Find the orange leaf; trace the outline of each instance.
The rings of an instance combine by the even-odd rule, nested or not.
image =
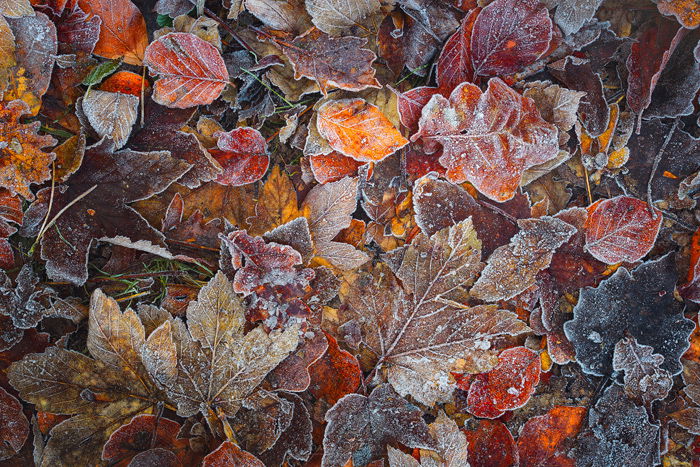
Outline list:
[[[352,158],[343,155],[336,151],[326,154],[310,155],[309,160],[312,172],[315,178],[319,183],[324,184],[330,182],[337,181],[347,176],[353,176],[357,174],[357,169],[363,164]]]
[[[246,467],[264,467],[263,463],[253,455],[240,449],[237,445],[230,441],[224,441],[219,447],[204,458],[202,467],[225,467],[229,466]]]
[[[142,87],[142,77],[138,74],[127,71],[119,71],[109,77],[100,85],[98,89],[103,91],[116,92],[133,95],[137,97],[141,95]],[[147,79],[143,85],[145,89],[150,88]]]
[[[523,427],[517,445],[521,465],[528,466],[574,467],[575,461],[565,456],[568,446],[563,445],[565,441],[577,435],[581,427],[587,411],[585,407],[555,406],[547,414],[531,418]]]
[[[146,23],[138,7],[128,0],[80,0],[79,5],[86,12],[100,17],[102,21],[99,39],[94,50],[94,54],[110,59],[123,58],[124,62],[133,65],[141,65],[148,42]]]
[[[208,104],[217,99],[230,79],[224,61],[219,52],[214,46],[193,34],[189,33],[170,33],[151,43],[146,50],[144,64],[148,66],[152,74],[160,75],[160,79],[155,82],[153,98],[157,103],[173,108],[185,108]]]
[[[319,132],[329,143],[332,148],[344,155],[363,162],[380,161],[409,143],[378,108],[362,99],[356,98],[331,101],[327,102],[319,108],[317,124]]]
[[[620,196],[599,202],[589,207],[589,214],[585,229],[586,242],[585,247],[595,258],[608,264],[613,264],[624,261],[635,262],[641,259],[652,249],[661,226],[663,218],[662,212],[656,208],[652,208],[644,201],[628,196]]]
[[[474,466],[495,467],[509,467],[517,464],[517,457],[515,447],[515,442],[512,435],[509,430],[502,422],[493,420],[480,420],[474,430],[463,430],[468,440],[469,464]]]
[[[0,186],[8,189],[13,195],[18,194],[29,200],[34,200],[34,195],[29,188],[30,184],[42,182],[50,178],[50,165],[55,156],[54,153],[46,153],[41,150],[46,147],[54,145],[56,141],[53,137],[46,135],[38,135],[36,131],[40,128],[40,123],[23,124],[19,122],[21,116],[30,112],[26,103],[19,100],[9,102],[0,101]]]
[[[665,15],[673,15],[685,28],[694,29],[700,26],[700,4],[695,0],[659,0],[657,4],[658,10]]]

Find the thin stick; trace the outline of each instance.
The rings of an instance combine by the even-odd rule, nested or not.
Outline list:
[[[39,240],[47,227],[46,225],[51,212],[52,207],[54,199],[55,189],[55,161],[52,161],[52,172],[51,189],[50,196],[47,213],[41,226],[38,233],[37,238],[31,247],[29,251],[29,255],[32,255],[35,248]]]
[[[145,79],[146,69],[145,65],[142,65],[142,78],[140,94],[141,100],[140,104],[141,114],[141,127],[145,126],[144,125],[145,119],[145,101],[144,97],[145,93]]]
[[[93,185],[93,186],[81,194],[69,203],[59,211],[45,227],[43,231],[39,233],[35,241],[35,244],[39,242],[46,231],[54,225],[57,220],[62,214],[79,201],[83,198],[90,194],[93,190],[97,188],[97,185]]]
[[[589,205],[593,204],[593,199],[590,184],[588,170],[582,160],[581,164],[584,170],[584,176],[586,184],[588,200],[589,200]]]
[[[647,202],[653,218],[656,218],[656,213],[654,209],[652,197],[652,181],[654,177],[664,153],[679,123],[679,118],[676,118],[659,151],[656,155],[653,162],[652,169],[650,173],[647,185]]]

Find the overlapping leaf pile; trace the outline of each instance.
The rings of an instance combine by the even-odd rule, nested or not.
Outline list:
[[[85,0],[0,0],[0,461],[3,465],[80,466],[466,467],[470,466],[696,466],[700,447],[700,227],[700,5],[694,0]]]

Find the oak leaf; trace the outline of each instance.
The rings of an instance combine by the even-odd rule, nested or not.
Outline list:
[[[50,165],[55,156],[53,153],[44,152],[43,149],[56,143],[53,137],[46,135],[39,135],[37,132],[41,124],[37,122],[26,124],[20,122],[20,118],[30,112],[27,104],[22,101],[17,100],[9,102],[0,101],[0,146],[1,161],[0,168],[0,186],[9,190],[12,195],[19,194],[29,200],[34,200],[34,195],[30,190],[30,184],[40,183],[50,178]]]
[[[588,207],[589,215],[585,228],[585,235],[586,239],[585,248],[595,258],[608,264],[615,264],[623,261],[636,262],[643,258],[653,247],[664,217],[659,209],[650,206],[645,202],[629,196],[619,196],[598,202]]]
[[[333,87],[352,91],[358,91],[371,87],[379,88],[380,84],[374,76],[375,71],[372,65],[377,56],[372,51],[362,48],[367,40],[350,36],[335,38],[315,28],[313,28],[295,38],[292,34],[274,31],[268,34],[271,41],[278,45],[291,62],[295,73],[294,77],[297,81],[304,76],[317,82],[322,92],[326,95],[329,88]]]
[[[532,100],[523,97],[497,78],[489,80],[488,90],[483,93],[476,85],[464,83],[455,88],[448,99],[440,95],[434,95],[423,109],[419,124],[419,132],[412,137],[413,142],[421,138],[428,152],[436,152],[441,146],[444,152],[438,161],[447,169],[447,176],[450,181],[457,183],[469,181],[482,193],[491,199],[501,202],[511,199],[515,194],[524,171],[531,167],[554,159],[558,153],[558,140],[556,128],[542,119]]]
[[[26,224],[38,226],[48,213],[50,219],[63,209],[67,208],[41,239],[41,256],[47,262],[46,266],[49,277],[81,284],[87,279],[87,261],[90,247],[95,240],[105,240],[162,255],[169,256],[166,250],[158,245],[163,243],[163,236],[146,222],[138,213],[125,203],[143,199],[162,191],[188,170],[189,165],[171,157],[168,152],[154,152],[144,153],[128,150],[114,152],[114,144],[107,138],[86,149],[85,159],[80,169],[69,178],[66,185],[60,185],[54,194],[51,211],[47,213],[51,194],[51,188],[42,189],[38,194],[38,198],[25,214]]]
[[[144,55],[148,42],[148,38],[145,20],[138,7],[129,0],[79,0],[80,7],[86,12],[101,18],[100,36],[94,50],[94,54],[111,59],[122,58],[127,63],[133,65],[141,65],[144,59]]]
[[[223,59],[218,51],[214,46],[195,35],[190,33],[170,33],[149,44],[145,52],[144,63],[153,75],[159,75],[159,79],[155,82],[153,98],[157,103],[173,108],[187,108],[211,103],[220,96],[225,87],[229,82],[229,75]]]
[[[376,357],[375,370],[383,374],[401,395],[410,394],[419,401],[427,405],[449,400],[454,386],[449,377],[450,371],[481,372],[495,365],[495,350],[490,343],[499,336],[517,335],[528,329],[514,314],[490,305],[470,306],[465,305],[466,292],[465,288],[472,284],[482,267],[480,245],[470,220],[470,218],[451,227],[442,230],[429,237],[419,233],[410,245],[389,252],[387,258],[394,274],[384,268],[376,268],[373,274],[364,273],[356,279],[345,298],[346,306],[341,316],[344,327],[359,326],[362,332],[362,341]]]
[[[324,103],[318,110],[317,126],[320,134],[327,139],[331,147],[342,154],[362,162],[374,162],[382,160],[409,143],[378,108],[362,99],[356,98],[331,101]]]

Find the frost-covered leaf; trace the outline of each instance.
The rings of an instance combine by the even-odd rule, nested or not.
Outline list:
[[[374,162],[382,160],[409,143],[380,110],[379,108],[362,99],[343,99],[324,103],[318,110],[317,127],[320,135],[324,137],[332,148],[344,155],[362,162]]]
[[[482,266],[480,262],[480,243],[476,237],[471,221],[467,219],[430,237],[420,234],[415,237],[411,245],[390,252],[387,258],[402,286],[386,268],[375,268],[373,274],[365,273],[355,280],[346,299],[347,311],[342,317],[343,322],[360,324],[363,342],[378,358],[376,368],[386,373],[388,379],[399,393],[411,395],[426,405],[449,400],[454,386],[449,377],[449,371],[481,372],[493,367],[495,350],[491,342],[499,336],[517,335],[528,328],[511,313],[488,305],[470,307],[464,304],[466,288],[472,283]]]
[[[224,61],[219,52],[214,46],[195,35],[190,33],[170,33],[149,44],[145,52],[144,63],[153,75],[158,75],[159,78],[154,85],[153,99],[158,103],[173,108],[187,108],[199,105],[209,104],[219,97],[229,80],[229,76]]]
[[[300,34],[308,30],[311,25],[311,20],[304,7],[304,2],[299,0],[245,0],[245,9],[255,16],[266,26],[272,29],[285,31]]]
[[[126,63],[134,65],[141,65],[144,59],[144,55],[148,42],[146,23],[138,7],[129,0],[80,0],[80,5],[83,10],[91,15],[99,16],[102,20],[99,39],[94,50],[95,54],[109,59],[123,58]]]
[[[177,403],[178,415],[191,416],[201,411],[205,416],[218,409],[230,417],[236,414],[245,398],[252,393],[269,372],[296,348],[299,339],[297,326],[293,326],[283,332],[277,331],[267,334],[260,326],[243,335],[243,327],[245,320],[242,299],[236,295],[231,284],[220,271],[200,292],[197,301],[190,304],[187,310],[187,328],[182,321],[174,320],[172,332],[178,356],[178,377],[167,386],[168,395]]]
[[[510,431],[502,422],[494,420],[484,419],[479,420],[468,429],[463,430],[468,440],[469,463],[474,466],[489,465],[501,467],[516,465],[518,461],[517,453],[514,439]]]
[[[586,407],[570,406],[555,406],[544,415],[533,417],[525,423],[519,436],[517,444],[519,459],[522,465],[545,466],[551,465],[564,467],[568,465],[574,465],[573,460],[567,454],[576,436],[582,427],[587,411]]]
[[[507,300],[526,290],[534,284],[538,273],[550,265],[554,251],[561,246],[576,232],[576,228],[561,220],[553,217],[546,216],[538,219],[522,219],[517,222],[521,230],[511,239],[509,244],[500,247],[489,257],[487,265],[471,291],[472,295],[486,301]]]
[[[572,450],[570,456],[576,460],[576,465],[580,465],[600,467],[612,465],[659,465],[659,439],[660,429],[658,425],[652,424],[644,408],[636,405],[626,396],[620,386],[612,385],[603,394],[594,407],[589,410],[587,425],[580,433]]]
[[[468,388],[467,405],[469,412],[478,417],[485,418],[498,418],[508,410],[512,410],[523,406],[529,400],[540,380],[541,367],[539,355],[533,351],[524,347],[514,347],[505,350],[498,356],[498,365],[487,373],[476,375]]]
[[[378,12],[381,7],[379,0],[307,0],[305,4],[307,10],[310,15],[315,26],[322,31],[329,34],[338,35],[354,25],[362,25],[364,19]]]
[[[635,337],[624,337],[615,346],[612,363],[614,372],[624,372],[624,386],[625,392],[630,398],[642,401],[643,405],[648,405],[655,400],[665,399],[674,384],[669,372],[661,367],[665,358],[658,354],[654,354],[654,349],[650,346],[639,344]]]
[[[586,373],[597,375],[610,375],[613,369],[612,362],[615,345],[626,336],[634,336],[639,344],[652,347],[654,354],[660,354],[665,359],[660,367],[674,375],[680,373],[682,369],[679,358],[689,347],[688,338],[696,325],[682,315],[682,307],[673,297],[677,276],[673,254],[667,254],[662,258],[642,264],[630,272],[624,267],[619,268],[612,276],[604,281],[596,288],[583,288],[578,303],[574,308],[574,319],[564,324],[564,331],[576,350],[576,359]]]
[[[435,422],[429,425],[430,432],[437,442],[437,446],[434,451],[420,450],[420,462],[416,461],[414,457],[388,445],[388,458],[390,467],[459,467],[469,465],[468,458],[468,444],[465,434],[458,429],[457,424],[441,412]]]
[[[418,126],[422,110],[434,95],[440,92],[439,88],[425,86],[416,87],[402,93],[397,92],[397,108],[402,125],[407,128],[409,132],[414,133],[418,130]]]
[[[217,148],[208,150],[214,158],[222,167],[222,172],[214,179],[218,183],[230,186],[240,186],[256,182],[264,176],[269,166],[269,157],[265,139],[258,130],[248,127],[240,127],[228,132],[218,132],[213,135],[217,138]]]
[[[166,449],[172,451],[184,451],[188,445],[186,439],[178,439],[178,434],[182,428],[180,424],[165,417],[144,414],[135,416],[129,423],[122,426],[110,436],[102,451],[102,460],[114,462],[129,460],[139,453],[154,448]]]
[[[472,41],[472,31],[476,20],[481,10],[477,8],[473,10],[463,19],[459,28],[446,42],[440,55],[437,62],[437,73],[436,78],[438,86],[443,94],[449,93],[460,84],[466,81],[473,82],[476,78],[472,61],[471,45]]]
[[[229,441],[225,441],[217,448],[206,456],[203,460],[202,467],[222,467],[229,466],[252,467],[264,467],[264,464],[252,454],[239,448],[234,442]]]
[[[496,0],[483,9],[474,22],[471,38],[471,50],[472,62],[475,74],[485,76],[512,74],[535,62],[548,51],[553,35],[552,21],[546,8],[537,0]]]
[[[696,29],[700,24],[700,8],[695,0],[655,0],[654,3],[656,3],[659,11],[663,14],[669,16],[674,16],[679,23],[684,27],[690,29]]]
[[[440,43],[423,25],[407,15],[401,14],[400,18],[402,21],[394,22],[394,15],[387,15],[380,25],[377,38],[379,51],[378,55],[387,62],[387,66],[396,74],[400,74],[404,67],[421,77],[427,74],[427,65],[438,50]]]
[[[4,388],[0,387],[0,439],[2,442],[0,449],[0,460],[11,458],[20,451],[26,440],[29,434],[29,422],[22,411],[22,404],[13,396],[7,392]]]
[[[643,258],[653,247],[663,219],[662,211],[654,207],[650,208],[647,202],[628,196],[619,196],[598,202],[589,207],[589,216],[585,226],[586,238],[585,249],[597,259],[608,264],[615,264],[623,261],[636,262]]]
[[[547,121],[556,125],[560,132],[567,132],[573,128],[577,120],[577,112],[580,102],[587,94],[583,92],[564,88],[549,82],[536,81],[527,84],[526,89],[523,94],[526,97],[533,99],[543,118]]]
[[[429,431],[428,427],[421,417],[421,410],[406,401],[394,391],[390,385],[385,384],[375,388],[369,396],[363,396],[359,394],[350,394],[341,399],[333,408],[326,413],[325,419],[328,423],[326,428],[323,442],[324,452],[322,466],[327,467],[343,466],[351,459],[359,465],[381,458],[386,451],[387,445],[399,443],[414,448],[434,449],[436,444]]]
[[[40,278],[33,270],[30,264],[25,264],[20,270],[16,278],[14,288],[10,279],[4,271],[0,271],[0,280],[2,284],[0,288],[0,315],[10,316],[15,327],[22,329],[30,329],[36,326],[49,312],[50,304],[49,299],[55,297],[55,292],[50,288],[44,285],[40,285]]]
[[[157,246],[163,242],[163,235],[154,229],[134,210],[125,203],[147,198],[164,190],[187,171],[189,164],[171,157],[168,152],[138,152],[127,149],[116,152],[110,139],[106,138],[86,150],[84,161],[80,169],[74,174],[54,194],[49,218],[72,202],[71,208],[62,213],[52,228],[47,230],[41,240],[41,257],[47,261],[47,273],[49,277],[81,284],[87,279],[87,258],[92,243],[97,240],[116,242],[139,249],[144,249],[168,256],[167,250]],[[50,187],[39,191],[37,200],[26,213],[29,224],[38,226],[47,214],[51,191]]]
[[[376,58],[375,54],[371,51],[362,47],[367,40],[350,36],[335,38],[313,27],[302,35],[295,38],[293,35],[276,31],[270,37],[282,50],[291,62],[293,66],[296,80],[305,77],[316,81],[324,95],[331,88],[337,88],[352,91],[358,91],[372,87],[381,87],[374,75],[375,71],[372,64]]]
[[[556,2],[557,8],[553,18],[556,24],[561,28],[565,35],[570,35],[579,31],[583,25],[591,20],[604,0],[559,0]]]
[[[501,202],[512,199],[520,183],[523,171],[555,158],[558,153],[557,129],[542,119],[532,100],[523,97],[497,78],[489,80],[488,90],[484,92],[471,83],[464,83],[455,88],[449,99],[435,94],[422,110],[418,133],[412,137],[413,141],[422,139],[428,152],[436,152],[441,146],[444,152],[438,161],[447,169],[447,178],[454,183],[469,181],[482,193],[491,199]]]
[[[136,121],[139,98],[132,95],[97,90],[93,90],[80,101],[81,110],[99,137],[110,136],[114,142],[115,149],[119,149],[125,145],[133,126]]]

